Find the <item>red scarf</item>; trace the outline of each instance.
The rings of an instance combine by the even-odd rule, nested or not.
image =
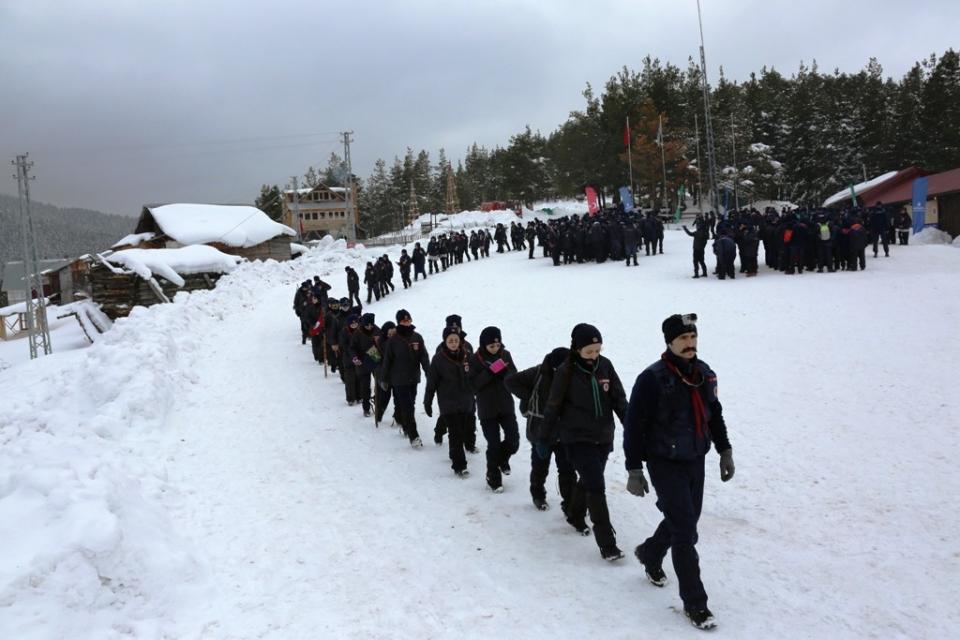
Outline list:
[[[695,427],[695,432],[698,438],[704,438],[704,424],[706,420],[706,408],[699,389],[703,385],[704,379],[702,372],[696,367],[693,368],[694,378],[689,378],[679,370],[677,366],[669,359],[668,352],[664,352],[661,357],[667,367],[683,381],[689,388],[691,395],[691,400],[694,409]]]

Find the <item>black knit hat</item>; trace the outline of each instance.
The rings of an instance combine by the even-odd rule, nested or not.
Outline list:
[[[584,323],[579,323],[573,329],[571,335],[571,341],[572,349],[577,351],[589,345],[602,343],[602,337],[598,329],[592,325]]]
[[[568,358],[570,350],[564,347],[558,347],[551,351],[544,359],[544,364],[555,370]]]
[[[375,314],[371,313],[364,313],[360,319],[360,323],[365,326],[372,325],[375,323]]]
[[[501,331],[496,326],[487,326],[481,332],[479,338],[479,343],[482,348],[494,342],[502,342],[502,338]]]
[[[461,336],[457,328],[453,326],[448,326],[443,330],[442,334],[442,338],[444,342],[449,335],[454,335]]]
[[[665,341],[668,345],[679,336],[691,332],[697,335],[697,328],[696,326],[697,316],[694,312],[690,314],[674,314],[665,319],[662,324],[662,330],[664,334]]]
[[[396,320],[398,324],[405,320],[412,320],[412,317],[408,311],[404,309],[401,309],[396,312]]]
[[[458,327],[462,328],[462,320],[461,316],[455,314],[451,314],[446,317],[445,321],[447,328],[454,325]]]
[[[396,327],[395,323],[391,321],[387,321],[381,326],[380,330],[382,335],[386,336],[387,332],[391,329],[395,329]]]

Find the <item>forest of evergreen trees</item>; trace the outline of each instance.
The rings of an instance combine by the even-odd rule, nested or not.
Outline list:
[[[743,82],[730,81],[721,73],[712,83],[712,116],[718,169],[722,187],[736,187],[741,200],[779,199],[815,204],[848,185],[882,173],[916,164],[933,173],[960,166],[960,55],[952,49],[917,62],[901,79],[884,78],[881,64],[873,57],[859,73],[823,72],[815,64],[802,64],[788,77],[766,66]],[[610,78],[599,95],[588,83],[583,93],[586,104],[546,136],[527,127],[493,150],[473,144],[453,168],[442,148],[433,159],[427,151],[407,149],[403,157],[395,156],[391,164],[378,159],[370,176],[360,182],[361,225],[368,236],[397,228],[409,204],[411,180],[420,213],[445,211],[447,170],[454,171],[459,208],[476,209],[485,200],[521,200],[528,203],[549,197],[570,197],[581,193],[585,184],[596,184],[608,194],[629,183],[624,124],[629,116],[632,159],[637,196],[651,206],[662,199],[661,150],[656,136],[662,118],[668,197],[673,200],[679,186],[696,195],[698,191],[697,142],[702,164],[706,164],[700,67],[691,58],[686,69],[646,57],[639,72],[625,68]],[[340,157],[333,153],[325,170],[308,169],[304,182],[342,185],[345,174]],[[258,204],[278,203],[278,187],[264,186]]]

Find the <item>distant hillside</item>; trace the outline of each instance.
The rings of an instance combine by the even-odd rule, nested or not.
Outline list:
[[[98,211],[75,208],[62,208],[37,202],[30,202],[37,243],[38,257],[42,259],[72,257],[93,251],[103,251],[127,234],[132,233],[137,220],[131,217],[107,214]],[[0,194],[0,263],[22,259],[23,247],[20,232],[18,197]]]

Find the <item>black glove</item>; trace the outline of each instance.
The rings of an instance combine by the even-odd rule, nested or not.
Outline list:
[[[720,462],[721,480],[724,482],[729,481],[734,475],[735,471],[735,467],[732,455],[732,449],[728,449],[725,451],[720,453]]]
[[[632,469],[628,471],[629,476],[626,486],[629,493],[641,497],[650,492],[649,486],[643,472],[642,468],[638,469]]]

